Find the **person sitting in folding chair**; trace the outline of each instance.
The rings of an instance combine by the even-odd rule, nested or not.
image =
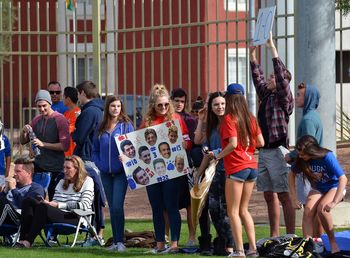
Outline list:
[[[39,201],[33,198],[29,198],[24,201],[22,207],[20,240],[16,245],[16,247],[20,247],[27,248],[31,247],[37,235],[39,235],[41,231],[47,223],[65,223],[75,225],[79,224],[79,217],[76,213],[72,212],[75,209],[79,209],[87,211],[91,210],[94,197],[94,184],[92,178],[87,175],[83,161],[77,156],[73,155],[73,156],[65,158],[64,167],[64,179],[61,180],[56,187],[54,196],[52,201],[43,200]]]
[[[11,225],[19,226],[20,222],[20,214],[17,210],[22,208],[22,204],[24,199],[29,198],[44,198],[45,195],[44,188],[40,185],[32,181],[32,177],[34,172],[34,165],[32,161],[28,159],[24,158],[19,158],[15,160],[14,177],[8,177],[5,179],[6,183],[4,189],[0,189],[0,232],[1,230],[1,226],[6,224]]]

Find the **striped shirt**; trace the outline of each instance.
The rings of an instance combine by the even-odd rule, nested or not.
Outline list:
[[[64,179],[60,180],[60,181],[56,187],[54,196],[53,197],[53,201],[58,202],[58,208],[64,210],[69,211],[74,209],[91,210],[94,197],[94,183],[91,177],[88,176],[79,192],[75,192],[73,189],[73,183],[69,185],[67,190],[64,190],[63,187]]]

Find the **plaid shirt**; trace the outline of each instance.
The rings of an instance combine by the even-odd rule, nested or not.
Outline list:
[[[261,102],[259,107],[258,118],[260,126],[267,129],[267,132],[263,129],[263,135],[267,143],[266,148],[277,142],[284,141],[283,144],[287,146],[289,116],[293,113],[294,102],[292,93],[290,89],[288,80],[284,78],[284,72],[286,68],[280,58],[272,58],[276,83],[276,92],[267,89],[267,84],[265,80],[263,72],[260,66],[257,62],[250,62],[253,80],[257,94]]]

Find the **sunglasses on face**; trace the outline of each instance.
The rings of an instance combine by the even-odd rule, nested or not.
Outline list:
[[[56,94],[57,95],[61,94],[61,91],[50,91],[48,92],[52,95]]]
[[[169,103],[161,103],[157,104],[157,106],[159,109],[164,108],[164,109],[169,107]]]

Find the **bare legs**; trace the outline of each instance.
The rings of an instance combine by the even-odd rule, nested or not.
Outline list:
[[[279,236],[280,210],[280,202],[282,205],[285,220],[286,230],[287,234],[295,234],[295,210],[293,209],[291,200],[288,192],[275,193],[270,191],[264,193],[264,197],[268,207],[268,214],[270,226],[270,236],[273,237]]]
[[[336,193],[336,189],[332,189],[323,195],[319,192],[312,190],[309,194],[305,207],[304,211],[302,227],[303,227],[303,233],[305,238],[313,237],[314,229],[314,222],[318,214],[318,216],[323,227],[328,236],[331,248],[331,252],[334,253],[340,251],[336,243],[334,233],[332,215],[324,210],[324,206],[332,201]]]
[[[244,226],[247,234],[249,244],[249,250],[256,250],[254,222],[248,210],[248,206],[255,182],[251,181],[242,182],[231,179],[226,179],[225,189],[225,193],[227,205],[227,209],[228,215],[230,219],[233,238],[235,242],[235,246],[237,251],[243,251],[242,228],[242,222]]]

